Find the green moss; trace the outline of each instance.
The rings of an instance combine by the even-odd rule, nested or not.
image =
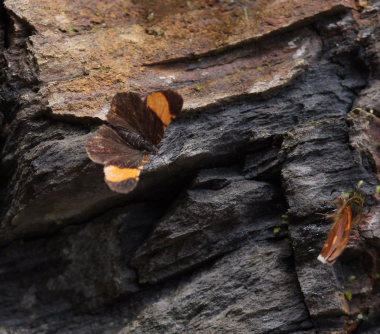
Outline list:
[[[280,233],[282,229],[280,228],[282,227],[276,227],[273,229],[273,233],[276,234]]]
[[[342,195],[343,198],[350,198],[351,194],[350,192],[344,192]]]
[[[78,29],[77,29],[73,27],[69,27],[65,30],[69,33],[78,33],[79,32]]]
[[[346,290],[344,294],[347,300],[350,301],[351,301],[353,296],[352,295],[352,294],[350,290]]]
[[[282,216],[281,214],[282,221],[281,219],[281,224],[285,225],[289,225],[288,216],[287,214],[283,214]]]
[[[357,279],[357,276],[353,275],[352,275],[348,277],[348,281],[351,282]]]
[[[358,189],[362,186],[364,185],[362,184],[366,183],[362,180],[360,180],[357,185],[357,189]]]

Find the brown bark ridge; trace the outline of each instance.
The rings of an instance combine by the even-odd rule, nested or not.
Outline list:
[[[380,114],[379,1],[329,0],[187,0],[135,0],[2,0],[0,10],[0,108],[1,115],[0,262],[0,333],[106,333],[110,334],[239,333],[271,334],[354,333],[380,333],[380,203],[375,191],[380,175]],[[84,146],[105,118],[112,96],[121,91],[136,91],[142,96],[159,89],[175,89],[185,98],[184,111],[167,130],[158,153],[144,169],[137,189],[125,196],[110,191],[103,181],[102,168],[88,160]],[[352,189],[360,180],[364,181],[363,191],[367,194],[366,215],[354,229],[347,249],[333,266],[324,266],[316,260],[332,221],[316,213],[328,213],[334,208],[331,200]]]

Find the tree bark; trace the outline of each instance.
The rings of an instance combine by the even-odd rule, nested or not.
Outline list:
[[[1,116],[0,269],[0,333],[117,333],[121,334],[220,333],[375,333],[380,331],[379,309],[380,197],[375,190],[380,181],[379,27],[380,1],[326,0],[317,1],[295,0],[187,1],[79,0],[1,0],[0,29]],[[142,96],[160,89],[174,89],[184,97],[184,111],[168,128],[157,155],[144,167],[138,187],[128,195],[113,193],[104,182],[101,166],[93,164],[86,155],[85,144],[105,119],[112,97],[120,91],[136,91]],[[333,212],[333,199],[353,189],[361,179],[367,196],[364,218],[354,227],[348,248],[332,267],[317,262],[332,219],[315,214]]]

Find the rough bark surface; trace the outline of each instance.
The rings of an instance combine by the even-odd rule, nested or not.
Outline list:
[[[380,181],[380,1],[327,0],[157,1],[109,0],[3,0],[0,9],[0,79],[1,160],[0,197],[0,334],[82,333],[135,334],[213,333],[301,334],[324,333],[380,333],[380,196],[374,193]],[[138,188],[127,196],[111,192],[103,181],[102,168],[89,160],[83,146],[105,117],[111,97],[119,91],[133,90],[142,94],[167,87],[178,90],[185,98],[184,113],[169,127],[157,156],[144,168]],[[334,266],[324,266],[316,260],[332,221],[316,213],[329,213],[333,208],[331,200],[352,189],[360,179],[365,181],[363,188],[367,195],[366,215],[353,231],[349,246]]]

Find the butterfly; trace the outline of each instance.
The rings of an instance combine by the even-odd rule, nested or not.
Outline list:
[[[330,230],[326,241],[318,257],[318,258],[322,263],[331,265],[334,264],[338,257],[342,254],[348,243],[351,231],[353,225],[360,221],[362,217],[362,213],[365,201],[365,195],[357,187],[355,191],[348,193],[348,198],[337,198],[333,201],[337,204],[337,212],[327,215],[333,218],[333,224]]]
[[[89,157],[93,162],[104,165],[105,181],[111,190],[121,193],[128,193],[136,187],[143,167],[150,159],[151,155],[158,152],[157,146],[162,140],[165,130],[172,121],[182,111],[183,101],[182,96],[172,90],[164,90],[151,93],[143,101],[137,93],[131,92],[118,93],[113,97],[110,109],[106,117],[107,123],[99,128],[97,134],[86,142],[86,150]]]

